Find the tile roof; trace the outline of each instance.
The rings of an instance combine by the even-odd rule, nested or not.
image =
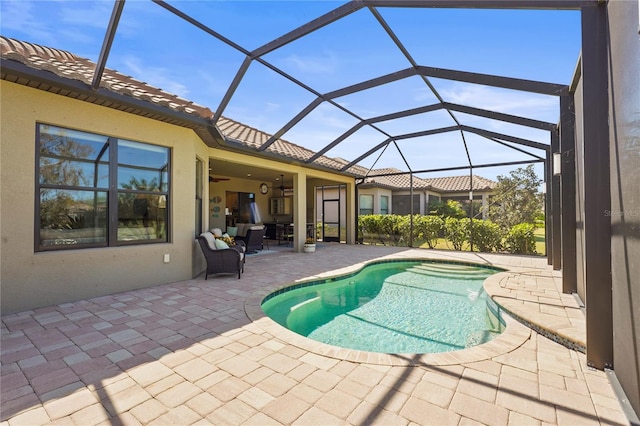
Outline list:
[[[77,56],[70,52],[16,40],[0,36],[0,52],[2,58],[16,61],[36,70],[48,71],[60,77],[80,81],[86,84],[91,84],[96,66],[91,60]],[[166,107],[174,111],[179,111],[202,118],[209,118],[213,116],[213,112],[208,108],[179,97],[111,69],[105,69],[101,82],[100,87],[115,93],[125,95]]]
[[[464,192],[469,190],[470,178],[468,174],[461,176],[457,176],[433,178],[422,178],[415,176],[413,178],[413,185],[414,189],[434,190],[441,193],[456,192]],[[409,189],[411,185],[411,181],[410,174],[394,168],[383,168],[373,170],[368,175],[374,175],[374,177],[367,178],[366,183],[396,189]],[[491,190],[496,186],[496,182],[477,175],[473,175],[473,191]]]
[[[434,178],[425,179],[435,188],[439,188],[442,192],[461,192],[469,190],[470,182],[470,175],[464,175],[462,176],[457,176]],[[477,175],[473,175],[473,191],[489,190],[494,189],[497,183],[496,182]]]
[[[34,70],[41,71],[48,71],[62,78],[78,81],[91,86],[96,64],[92,61],[69,52],[0,36],[0,51],[2,59],[16,61]],[[112,69],[105,68],[100,84],[101,89],[185,114],[189,116],[210,122],[214,114],[209,108],[199,105]],[[254,150],[269,139],[271,135],[226,117],[221,117],[216,127],[222,136]],[[266,149],[266,152],[298,161],[305,161],[314,156],[315,152],[282,139],[278,139]],[[318,165],[336,170],[342,169],[346,163],[322,155],[314,163]],[[71,97],[100,104],[98,93],[93,97],[77,95]],[[3,70],[1,78],[14,81],[19,79],[9,76]],[[346,173],[359,175],[359,170],[351,168]],[[136,114],[138,111],[116,107]],[[42,88],[51,91],[50,85]],[[69,94],[56,91],[61,94]],[[146,113],[141,115],[150,116]]]

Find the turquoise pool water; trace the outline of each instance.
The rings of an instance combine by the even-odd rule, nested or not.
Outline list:
[[[430,262],[402,261],[368,265],[355,275],[316,284],[281,290],[266,297],[261,306],[266,315],[284,327],[314,340],[345,348],[384,353],[432,353],[458,350],[488,342],[503,331],[504,325],[495,305],[484,293],[482,283],[489,276],[499,270],[459,264]]]

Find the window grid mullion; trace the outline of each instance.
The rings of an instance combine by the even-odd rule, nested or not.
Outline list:
[[[118,226],[118,201],[117,190],[118,176],[117,139],[110,136],[108,140],[109,146],[109,183],[108,200],[107,204],[108,208],[108,246],[114,246],[117,244]]]

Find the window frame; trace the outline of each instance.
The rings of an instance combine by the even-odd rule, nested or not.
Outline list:
[[[389,214],[390,197],[387,195],[381,195],[380,198],[380,211],[379,213],[383,215]],[[383,208],[383,200],[386,200],[386,208]]]
[[[34,207],[34,252],[43,252],[100,248],[121,247],[133,245],[161,244],[171,242],[172,217],[171,204],[173,173],[172,161],[173,151],[171,147],[134,140],[115,137],[99,133],[42,122],[36,122],[35,136],[35,163],[34,172],[35,176]],[[43,126],[81,133],[105,138],[108,151],[108,159],[100,161],[106,163],[108,174],[108,187],[96,186],[68,185],[57,183],[41,183],[41,139]],[[41,192],[44,189],[63,191],[82,191],[98,193],[105,193],[106,202],[105,235],[105,241],[84,242],[73,244],[61,244],[43,245],[42,231]],[[128,167],[124,164],[118,164],[118,141],[144,145],[166,150],[167,163],[165,167],[167,176],[166,191],[159,187],[158,191],[120,188],[118,178],[119,166]],[[146,239],[118,240],[118,231],[120,218],[118,202],[119,194],[128,194],[141,195],[158,195],[160,200],[164,195],[165,211],[165,236],[162,238]],[[79,158],[77,162],[87,162],[86,159]],[[133,165],[143,170],[146,167]],[[68,157],[73,161],[74,157]]]
[[[359,198],[358,213],[360,215],[370,215],[374,214],[375,210],[374,201],[374,195],[372,194],[359,194]],[[363,213],[363,210],[362,203],[363,197],[368,197],[366,198],[370,199],[371,204],[371,208],[364,209],[364,210],[371,211],[370,213]]]

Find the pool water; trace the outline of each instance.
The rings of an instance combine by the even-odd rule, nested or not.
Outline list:
[[[483,281],[497,270],[453,263],[402,261],[368,265],[355,275],[281,292],[266,297],[262,304],[263,311],[277,323],[297,333],[317,341],[345,348],[384,353],[436,353],[463,349],[490,341],[504,330],[504,323],[500,318],[497,307],[485,294],[482,287]]]

